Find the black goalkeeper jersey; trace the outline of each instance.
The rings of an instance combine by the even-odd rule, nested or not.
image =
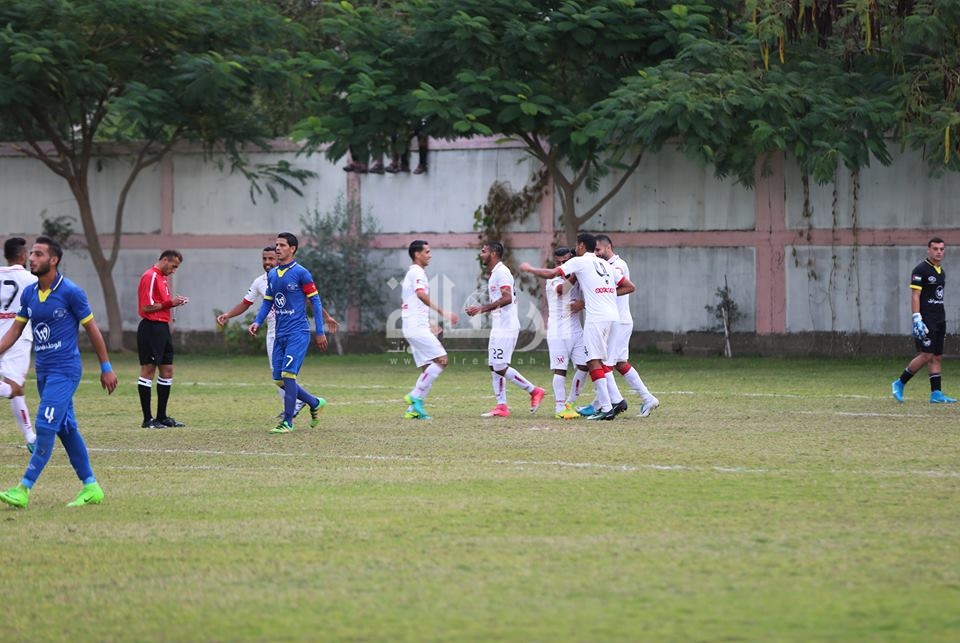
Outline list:
[[[927,260],[925,260],[915,267],[911,275],[910,288],[920,290],[920,312],[925,321],[945,321],[945,316],[944,298],[945,272],[942,267],[936,267]]]

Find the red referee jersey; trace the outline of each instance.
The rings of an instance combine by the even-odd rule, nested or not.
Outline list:
[[[138,313],[142,318],[153,321],[170,323],[171,317],[172,299],[167,278],[156,266],[152,266],[144,272],[140,279],[138,291]],[[143,312],[143,306],[162,304],[164,308],[151,312]]]

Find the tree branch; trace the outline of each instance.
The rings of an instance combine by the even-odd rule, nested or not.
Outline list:
[[[622,188],[638,167],[643,157],[644,151],[640,150],[634,160],[624,173],[617,183],[592,207],[586,211],[583,215],[574,217],[578,226],[592,217],[614,197]]]
[[[122,223],[127,197],[136,179],[142,170],[159,162],[169,151],[177,140],[182,127],[178,127],[165,145],[162,146],[158,152],[152,155],[147,155],[155,141],[147,141],[138,151],[134,165],[123,186],[118,197],[113,228],[113,238],[108,263],[111,271],[118,258],[122,231]]]

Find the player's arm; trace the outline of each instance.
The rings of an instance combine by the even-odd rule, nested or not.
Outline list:
[[[28,319],[23,318],[18,315],[8,330],[0,341],[0,354],[4,353],[7,350],[19,339],[24,329]]]
[[[80,321],[86,331],[92,346],[100,362],[101,374],[100,379],[102,387],[110,394],[116,389],[118,382],[117,377],[113,370],[109,360],[109,356],[106,345],[101,332],[91,313],[86,319]]]
[[[518,269],[523,272],[527,272],[543,279],[549,279],[558,276],[565,276],[559,267],[551,268],[538,268],[531,266],[529,263],[525,262],[520,264]]]
[[[928,334],[928,329],[924,322],[920,312],[921,294],[921,289],[911,285],[911,292],[912,330],[912,334],[918,339],[922,339]]]
[[[218,325],[222,326],[230,319],[243,313],[251,307],[253,302],[251,302],[243,298],[241,301],[228,311],[217,316],[216,320]]]
[[[273,302],[273,297],[268,295],[264,297],[261,306],[253,323],[248,328],[249,333],[252,335],[256,335],[260,327],[272,308]]]
[[[496,300],[483,305],[467,307],[466,311],[469,316],[473,316],[479,313],[488,313],[499,308],[511,304],[513,299],[511,286],[504,285],[499,288],[501,296]]]
[[[322,313],[326,329],[335,334],[339,331],[339,322],[329,314],[326,308],[322,308]]]
[[[452,312],[445,311],[432,301],[426,291],[422,289],[416,291],[416,294],[419,300],[429,308],[436,311],[441,317],[448,319],[454,324],[458,324],[459,320],[458,316]]]
[[[635,286],[628,278],[624,277],[618,282],[616,292],[617,296],[621,296],[629,294],[636,290]]]
[[[328,341],[325,335],[324,320],[324,313],[321,300],[319,295],[314,288],[313,294],[309,298],[313,309],[315,325],[315,333],[314,340],[316,345],[321,351],[325,351],[328,345]]]

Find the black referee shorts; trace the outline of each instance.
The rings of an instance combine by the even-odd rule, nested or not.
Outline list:
[[[173,364],[173,348],[171,335],[168,323],[142,319],[137,329],[137,341],[140,365],[165,365]]]

